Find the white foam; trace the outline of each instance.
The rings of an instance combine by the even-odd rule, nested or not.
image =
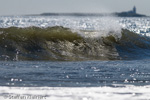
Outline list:
[[[150,86],[137,86],[127,85],[124,87],[76,87],[78,88],[74,87],[0,87],[0,99],[3,100],[9,100],[12,96],[14,97],[18,96],[19,97],[14,99],[17,100],[26,100],[20,97],[24,97],[31,96],[29,97],[35,96],[39,96],[44,98],[40,99],[41,100],[78,100],[129,100],[149,100],[150,98]],[[29,99],[32,100],[36,100],[34,99]]]
[[[89,36],[86,34],[89,34],[90,37],[94,37],[95,38],[104,36],[103,37],[110,35],[116,36],[118,38],[122,37],[121,36],[121,27],[117,21],[117,18],[113,17],[102,17],[96,20],[95,18],[91,23],[95,23],[95,25],[93,25],[93,27],[94,31],[92,33],[90,29],[90,33],[89,31],[83,32],[87,35],[86,36]],[[85,30],[87,30],[86,27]],[[85,22],[86,24],[86,21]]]

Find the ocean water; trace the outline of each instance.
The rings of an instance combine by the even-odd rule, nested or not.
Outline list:
[[[0,19],[0,67],[0,99],[3,100],[57,100],[106,100],[113,100],[119,99],[120,100],[150,100],[150,62],[149,64],[150,56],[150,18],[146,17],[138,18],[127,18],[105,17],[89,17],[49,16],[1,16]]]

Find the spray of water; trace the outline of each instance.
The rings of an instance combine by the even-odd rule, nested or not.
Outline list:
[[[33,26],[45,28],[47,27],[60,26],[66,27],[72,29],[72,31],[76,31],[77,32],[84,37],[90,37],[88,36],[95,38],[103,36],[114,35],[118,37],[121,37],[121,27],[117,21],[118,19],[112,16],[110,17],[78,17],[54,16],[48,16],[50,17],[42,16],[18,16],[14,17],[15,16],[11,17],[2,17],[1,20],[0,27],[2,27],[2,28],[15,26],[16,27],[28,27]]]

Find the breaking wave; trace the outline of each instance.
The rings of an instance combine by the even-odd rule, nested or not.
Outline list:
[[[37,27],[17,28],[19,27],[0,28],[0,60],[43,60],[64,61],[70,61],[91,60],[110,60],[131,59],[141,59],[146,58],[150,56],[150,38],[145,36],[142,36],[138,34],[131,32],[123,28],[120,34],[113,32],[115,31],[111,31],[106,35],[96,35],[99,33],[106,33],[103,31],[96,31],[78,30],[74,30],[60,26],[55,26],[53,27],[41,28]]]

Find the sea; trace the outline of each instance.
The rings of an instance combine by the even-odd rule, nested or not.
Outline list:
[[[105,16],[55,16],[25,15],[23,16],[0,16],[0,100],[128,100],[150,100],[150,17],[127,17]]]

